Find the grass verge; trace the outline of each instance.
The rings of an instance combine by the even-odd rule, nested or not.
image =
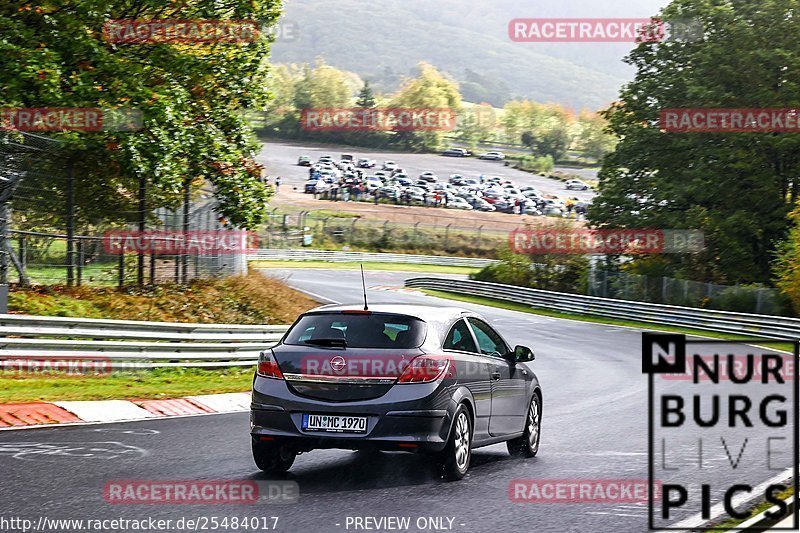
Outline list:
[[[246,276],[194,281],[187,286],[167,285],[139,288],[125,288],[121,291],[112,288],[47,286],[13,290],[10,296],[11,310],[16,313],[51,316],[204,323],[271,324],[291,324],[299,314],[318,305],[314,300],[290,288],[280,281],[254,272]],[[190,395],[248,391],[250,387],[254,370],[251,366],[223,369],[168,368],[148,370],[123,371],[93,375],[72,375],[61,373],[22,374],[13,370],[0,371],[0,403],[77,400],[172,398]]]
[[[362,264],[366,272],[370,270],[379,271],[398,271],[432,273],[468,274],[478,272],[481,268],[441,265],[413,264],[398,264],[378,262],[337,262],[315,261],[251,261],[249,264],[251,268],[260,268],[264,269],[275,268],[315,268],[333,270],[358,270]]]
[[[416,289],[432,296],[511,310],[538,315],[609,325],[623,326],[650,331],[660,331],[705,337],[726,340],[739,340],[752,338],[741,335],[722,333],[703,330],[628,320],[609,318],[598,316],[567,313],[539,308],[533,308],[527,305],[489,298],[473,296],[428,289]],[[770,343],[771,348],[791,352],[793,348],[792,343]]]
[[[319,304],[303,294],[290,288],[280,281],[254,272],[247,275],[217,279],[192,281],[188,286],[169,284],[145,287],[126,287],[121,291],[114,288],[47,286],[38,286],[31,288],[16,288],[10,293],[9,306],[12,313],[44,316],[205,323],[256,324],[291,324],[299,314]]]
[[[769,509],[775,505],[764,500],[751,509],[749,517],[743,520],[737,519],[730,519],[712,526],[716,530],[723,532],[728,531],[739,526],[748,520]],[[790,497],[794,492],[792,486],[778,495],[779,499],[784,500]]]
[[[138,371],[121,371],[103,375],[76,376],[63,374],[57,374],[22,376],[9,376],[9,372],[0,373],[0,403],[17,403],[43,401],[173,398],[191,395],[236,392],[244,392],[249,390],[252,382],[254,367],[236,367],[227,369],[158,369]]]

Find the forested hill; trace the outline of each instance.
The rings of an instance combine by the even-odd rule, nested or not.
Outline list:
[[[590,0],[493,0],[490,6],[483,0],[382,0],[378,3],[359,0],[285,0],[285,19],[297,27],[296,38],[276,43],[273,48],[273,62],[296,63],[312,62],[319,56],[333,66],[353,71],[370,80],[379,90],[390,91],[421,61],[429,62],[461,83],[464,99],[501,105],[510,98],[525,97],[541,102],[557,102],[576,108],[599,109],[616,99],[620,86],[632,76],[632,70],[620,61],[631,45],[616,43],[514,43],[507,35],[508,22],[515,18],[564,17],[613,17],[632,18],[653,16],[667,0],[618,0],[613,5],[599,6]]]

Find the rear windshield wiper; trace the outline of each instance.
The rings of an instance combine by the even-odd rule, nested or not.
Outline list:
[[[322,346],[326,346],[347,347],[345,339],[341,338],[319,338],[315,339],[309,339],[304,341],[304,343],[309,344]]]

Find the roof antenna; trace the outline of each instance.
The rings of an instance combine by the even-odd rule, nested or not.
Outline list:
[[[365,281],[363,268],[363,264],[360,265],[361,271],[362,285],[364,301],[364,311],[368,311],[367,295],[365,285]]]

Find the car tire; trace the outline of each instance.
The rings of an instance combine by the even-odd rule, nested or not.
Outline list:
[[[446,481],[455,481],[463,479],[469,468],[471,456],[472,430],[472,421],[469,412],[462,403],[456,411],[452,428],[445,449],[439,454],[437,465],[441,475]]]
[[[253,458],[256,465],[260,470],[266,473],[283,473],[288,471],[292,466],[298,453],[289,449],[285,446],[263,443],[252,440],[252,448]]]
[[[532,458],[538,453],[541,431],[541,400],[538,394],[534,393],[526,416],[525,429],[521,437],[507,441],[507,447],[510,455],[514,456]]]

